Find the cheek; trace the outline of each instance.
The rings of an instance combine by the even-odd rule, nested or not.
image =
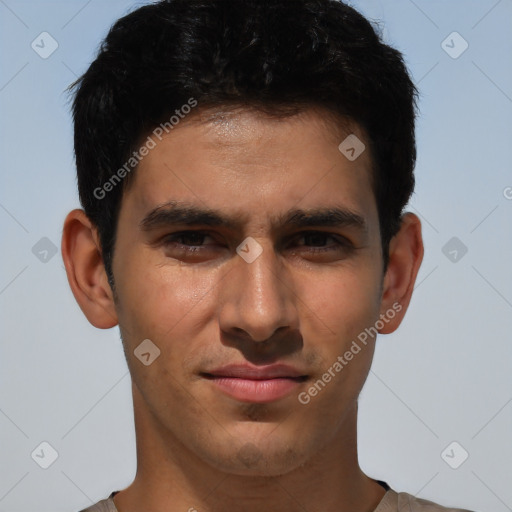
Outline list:
[[[117,305],[119,322],[126,354],[132,378],[148,404],[152,404],[156,407],[158,401],[164,401],[159,406],[164,407],[170,403],[186,405],[190,398],[190,394],[184,390],[182,383],[189,378],[186,361],[197,359],[201,351],[200,340],[205,324],[212,318],[206,308],[210,308],[215,296],[217,276],[214,270],[200,272],[179,264],[151,265],[146,258],[142,265],[133,257],[123,270],[121,279],[117,280],[119,301]],[[145,338],[151,340],[161,352],[147,367],[137,358],[134,351]],[[188,409],[196,409],[188,404]],[[165,388],[168,392],[161,392]]]
[[[186,325],[188,339],[194,338],[191,328],[200,328],[201,319],[197,317],[199,310],[204,315],[204,306],[215,291],[215,284],[217,277],[215,271],[195,270],[190,267],[173,263],[165,264],[151,264],[149,258],[140,257],[138,261],[134,258],[126,265],[118,282],[118,314],[120,324],[130,338],[148,338],[161,343],[183,333]]]
[[[379,302],[378,291],[373,278],[363,279],[359,275],[343,273],[338,280],[333,274],[323,280],[316,279],[309,287],[309,295],[305,295],[305,303],[310,306],[314,305],[314,312],[303,327],[304,343],[304,352],[313,355],[320,363],[308,386],[298,398],[304,406],[304,413],[314,411],[320,428],[323,423],[339,426],[352,403],[357,399],[367,377],[373,357],[375,343],[367,335],[363,343],[359,337],[366,329],[373,325],[379,314]],[[305,421],[311,421],[311,413]]]
[[[378,281],[378,276],[372,272],[359,272],[355,269],[345,269],[339,272],[330,272],[323,275],[318,274],[312,278],[302,282],[298,294],[304,306],[304,315],[308,313],[313,331],[309,333],[312,340],[317,340],[319,350],[323,345],[327,351],[340,350],[366,328],[373,324],[379,313],[380,301]],[[325,343],[324,335],[332,338],[333,343]]]

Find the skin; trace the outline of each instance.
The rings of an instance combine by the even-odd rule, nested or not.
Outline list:
[[[181,122],[143,159],[122,199],[113,264],[116,294],[109,288],[96,230],[82,210],[70,211],[64,226],[62,250],[70,286],[84,314],[97,328],[109,328],[119,324],[133,385],[138,467],[134,482],[113,499],[120,512],[192,510],[218,512],[236,508],[249,512],[265,510],[325,512],[373,511],[386,491],[360,470],[357,453],[357,399],[368,374],[374,351],[374,338],[306,405],[299,402],[297,394],[310,388],[365,329],[398,304],[402,307],[379,331],[384,334],[395,331],[405,314],[423,255],[420,220],[413,213],[404,215],[400,232],[391,240],[389,266],[384,274],[377,208],[371,185],[371,155],[368,149],[351,162],[337,148],[350,132],[365,142],[365,134],[355,123],[342,129],[318,110],[312,109],[280,121],[249,110],[231,111],[213,119],[202,111]],[[225,395],[199,373],[227,364],[247,362],[257,365],[279,362],[298,368],[308,379],[289,395],[267,404],[246,403]],[[240,222],[235,228],[161,224],[145,230],[140,222],[152,210],[173,200],[215,209]],[[337,206],[362,216],[367,228],[349,227],[271,225],[274,216],[295,208]],[[146,367],[133,353],[144,339],[150,339],[161,350],[160,356]],[[249,264],[235,250],[250,235],[264,251]],[[205,236],[169,239],[169,235],[189,230],[207,232]],[[316,237],[305,236],[306,231],[320,232]],[[186,253],[187,244],[197,251]]]

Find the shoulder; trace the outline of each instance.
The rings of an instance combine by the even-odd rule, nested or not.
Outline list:
[[[81,512],[118,512],[116,508],[113,499],[114,492],[109,497],[87,508],[80,511]]]
[[[377,508],[374,512],[395,512],[399,511],[416,512],[472,512],[466,509],[449,508],[439,505],[431,501],[415,497],[407,493],[402,492],[398,493],[390,489],[386,494]]]

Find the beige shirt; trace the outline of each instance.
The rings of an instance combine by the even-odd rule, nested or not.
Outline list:
[[[374,512],[472,512],[465,509],[446,508],[429,501],[415,497],[407,493],[398,493],[391,489],[389,489],[380,502]],[[114,492],[108,498],[88,508],[80,512],[118,512],[113,500]]]

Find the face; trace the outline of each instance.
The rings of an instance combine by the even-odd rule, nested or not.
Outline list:
[[[216,468],[236,474],[282,474],[304,463],[339,433],[348,412],[352,411],[369,369],[373,353],[373,340],[369,338],[356,354],[353,342],[385,312],[382,300],[383,267],[377,209],[371,185],[369,150],[351,162],[337,147],[350,132],[364,142],[364,134],[355,126],[344,133],[314,110],[280,121],[246,111],[207,121],[180,124],[145,156],[122,200],[113,264],[117,295],[116,312],[135,389],[141,398],[136,414],[149,416],[161,431]],[[134,354],[143,351],[146,365]],[[353,358],[343,357],[352,348]]]

